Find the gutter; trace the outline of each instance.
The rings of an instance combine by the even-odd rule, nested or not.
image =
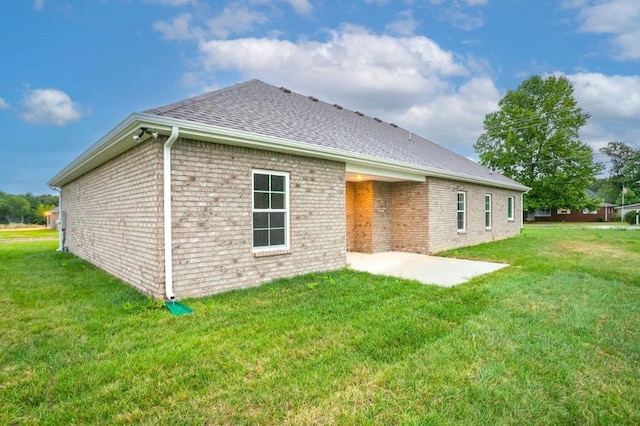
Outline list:
[[[49,185],[62,186],[135,145],[130,137],[131,133],[142,126],[152,128],[162,132],[171,131],[172,127],[180,127],[180,137],[224,144],[332,160],[363,167],[370,167],[415,175],[415,179],[423,176],[446,178],[464,182],[480,184],[525,192],[531,189],[516,182],[506,182],[493,179],[489,176],[483,177],[445,170],[433,167],[423,166],[350,152],[341,149],[324,147],[308,143],[262,135],[253,133],[166,117],[142,113],[133,113],[79,157],[61,171],[49,181]]]
[[[168,300],[175,300],[175,295],[173,289],[172,251],[172,218],[171,214],[172,210],[171,197],[171,149],[174,143],[177,139],[179,135],[179,127],[173,126],[171,130],[171,134],[164,145],[163,154],[163,199],[164,215],[163,219],[164,225],[164,246],[165,256],[164,260],[165,270],[165,293]]]

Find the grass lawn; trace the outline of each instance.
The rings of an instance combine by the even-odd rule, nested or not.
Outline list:
[[[58,237],[58,231],[50,229],[42,228],[27,228],[23,229],[0,229],[0,241],[15,239],[38,238],[54,238]]]
[[[604,229],[528,229],[514,239],[448,252],[449,256],[505,261],[514,265],[455,288],[442,288],[346,270],[279,281],[259,287],[185,302],[196,312],[177,318],[115,279],[70,254],[55,252],[56,241],[0,243],[0,287],[5,301],[0,326],[0,424],[480,424],[640,424],[640,230]]]

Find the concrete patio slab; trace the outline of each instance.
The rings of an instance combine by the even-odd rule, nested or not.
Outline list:
[[[371,254],[348,252],[347,257],[347,262],[353,270],[417,280],[423,283],[436,285],[444,287],[449,287],[464,283],[474,277],[501,269],[510,265],[506,264],[448,258],[401,252],[383,252]]]

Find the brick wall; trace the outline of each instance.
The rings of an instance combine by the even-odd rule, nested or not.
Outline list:
[[[162,161],[162,140],[142,143],[61,188],[62,210],[66,212],[67,229],[65,243],[69,251],[128,283],[144,293],[162,298],[164,283],[164,268],[161,254],[162,240],[162,183],[161,179]]]
[[[392,250],[397,251],[420,253],[427,254],[429,208],[428,201],[428,187],[426,183],[416,182],[396,182],[391,184],[392,194],[391,212],[392,238]]]
[[[173,187],[174,287],[177,297],[200,296],[233,289],[253,286],[279,278],[316,271],[334,270],[346,266],[345,163],[181,139],[173,146]],[[265,256],[254,255],[252,247],[252,168],[290,172],[290,253]]]
[[[372,205],[372,249],[374,253],[392,250],[392,218],[391,214],[392,196],[391,184],[387,182],[373,181],[372,186],[373,190]]]
[[[520,232],[522,219],[521,193],[507,190],[467,183],[434,178],[428,178],[427,182],[428,188],[429,219],[428,232],[428,251],[433,253],[459,247],[502,239],[516,235]],[[466,191],[466,231],[460,233],[457,229],[457,191]],[[485,229],[485,216],[484,212],[485,194],[492,194],[492,229]],[[507,196],[514,196],[514,221],[507,220]]]
[[[356,185],[352,182],[345,182],[345,204],[346,212],[345,210],[346,222],[346,236],[347,252],[355,251],[356,242],[355,235],[355,198],[356,192],[355,187]]]
[[[362,182],[346,182],[350,199],[347,208],[347,222],[350,226],[348,233],[348,238],[351,242],[350,251],[365,253],[372,253],[374,244],[373,239],[373,181],[364,181]]]

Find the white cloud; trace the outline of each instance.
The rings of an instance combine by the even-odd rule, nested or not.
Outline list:
[[[600,73],[578,73],[565,76],[574,84],[574,96],[582,108],[591,114],[588,124],[581,133],[582,138],[597,149],[610,141],[618,140],[640,149],[640,129],[637,125],[638,117],[640,117],[640,76],[605,75]]]
[[[194,24],[194,16],[190,13],[183,13],[173,18],[170,22],[160,21],[154,23],[153,28],[162,34],[165,39],[174,40],[202,39],[206,37],[226,38],[233,34],[240,34],[252,31],[257,24],[264,24],[269,20],[267,15],[239,4],[234,3],[227,6],[216,16],[209,18],[200,18],[200,25]]]
[[[159,22],[154,23],[153,28],[164,36],[165,39],[172,40],[186,40],[199,37],[201,35],[201,31],[196,28],[191,28],[192,16],[189,12],[175,16],[171,22],[157,21]]]
[[[240,34],[248,32],[254,29],[254,24],[262,24],[268,21],[267,15],[256,11],[242,5],[236,4],[232,4],[225,7],[221,14],[209,20],[207,24],[208,28],[210,34],[216,37],[226,38],[231,34]]]
[[[45,9],[45,0],[34,0],[33,5],[33,9],[37,11],[41,11]]]
[[[309,1],[307,0],[287,0],[287,1],[298,15],[310,15],[312,11],[313,7]]]
[[[20,118],[27,122],[34,124],[50,124],[63,126],[71,122],[78,121],[82,116],[87,114],[80,105],[72,101],[70,97],[62,91],[55,89],[34,89],[28,91],[21,102],[23,110],[20,114]]]
[[[455,28],[465,31],[472,31],[481,27],[485,24],[484,16],[481,10],[476,6],[483,6],[487,4],[489,0],[465,0],[459,1],[433,0],[429,0],[428,3],[434,6],[438,7],[437,15],[439,20],[446,21],[450,23]]]
[[[282,85],[300,93],[315,96],[325,101],[342,105],[405,127],[419,134],[473,156],[472,145],[480,134],[485,114],[496,109],[500,95],[492,80],[484,76],[483,61],[473,58],[464,59],[449,51],[444,50],[433,41],[423,36],[397,37],[375,34],[361,27],[346,25],[330,32],[326,41],[313,41],[305,39],[296,42],[263,38],[249,38],[201,41],[199,47],[203,72],[234,71],[242,75],[243,79],[258,78],[278,86]],[[195,74],[190,72],[184,81],[193,82]],[[472,70],[478,74],[474,77],[469,77]]]
[[[0,98],[0,110],[5,110],[9,108],[10,106],[10,105],[4,98]]]
[[[493,81],[487,77],[474,77],[453,90],[436,94],[426,102],[416,103],[398,117],[397,122],[405,124],[410,129],[436,142],[460,152],[473,152],[471,147],[483,131],[483,120],[486,114],[498,109],[498,102],[501,96]]]
[[[397,20],[387,25],[387,30],[399,35],[408,36],[413,35],[418,26],[418,22],[413,18],[412,10],[406,10],[399,13]]]
[[[580,1],[574,0],[563,3],[564,7],[568,8],[577,9],[577,16],[580,31],[589,33],[608,34],[612,37],[608,40],[612,47],[612,56],[622,60],[635,60],[640,59],[640,21],[640,2],[636,0],[611,0],[604,2],[591,0],[587,1]]]

